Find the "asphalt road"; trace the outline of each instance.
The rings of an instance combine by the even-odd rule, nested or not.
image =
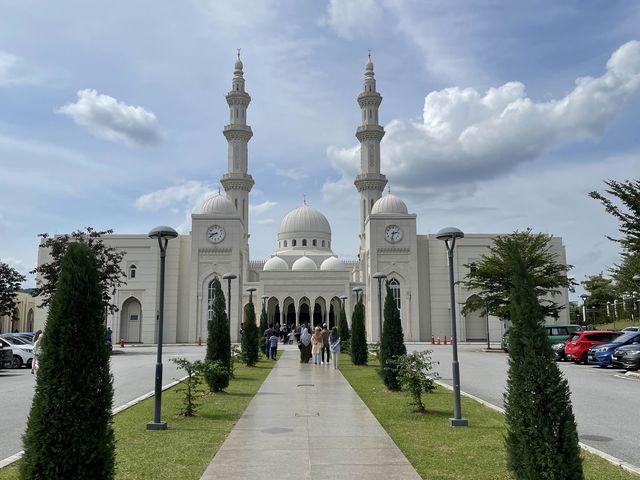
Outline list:
[[[580,440],[584,443],[614,456],[640,468],[640,449],[637,442],[640,437],[640,381],[616,377],[625,371],[593,366],[577,365],[572,362],[559,362],[560,368],[569,382],[574,413],[576,418]],[[506,385],[507,365],[507,355],[503,353],[483,352],[484,345],[459,345],[458,351],[460,367],[461,390],[478,397],[494,405],[503,407],[503,393]],[[451,368],[452,356],[451,346],[429,346],[425,347],[433,351],[432,358],[440,362],[436,369],[444,383],[451,385],[452,370]],[[409,350],[426,349],[421,345],[408,347]]]
[[[25,428],[34,391],[35,380],[29,369],[23,368],[18,370],[0,370],[0,431],[2,432],[0,444],[0,461],[22,450],[22,434]],[[156,345],[119,348],[114,346],[114,353],[111,357],[111,368],[114,379],[114,407],[117,407],[154,390],[156,351]],[[173,363],[168,361],[171,357],[184,357],[192,361],[204,357],[205,347],[187,346],[164,346],[163,351],[163,384],[167,384],[185,375],[183,371],[179,371]]]

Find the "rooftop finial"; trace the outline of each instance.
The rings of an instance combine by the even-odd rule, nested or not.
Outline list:
[[[240,55],[241,49],[239,48],[237,48],[237,56],[238,60],[240,59]]]
[[[304,194],[303,197],[303,204],[306,205],[307,205],[306,194]]]
[[[370,63],[371,61],[371,49],[368,49],[368,59]]]
[[[221,190],[219,186],[218,189],[218,194],[221,195]]]
[[[388,190],[387,194],[388,193],[390,196],[391,192],[391,188],[389,184],[387,188]]]

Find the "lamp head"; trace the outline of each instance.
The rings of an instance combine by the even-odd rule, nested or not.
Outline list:
[[[357,293],[359,293],[363,291],[364,290],[360,287],[354,287],[352,290],[352,292]]]
[[[374,279],[376,279],[380,280],[388,277],[387,276],[384,272],[377,272],[372,275]]]
[[[339,297],[340,299],[344,301],[345,300],[348,298],[346,295],[343,295]]]
[[[582,294],[581,296],[580,294],[580,298],[582,298],[582,300],[586,302],[586,301],[589,297],[590,296],[586,294]]]
[[[464,233],[459,229],[455,227],[446,227],[436,232],[436,238],[443,241],[456,239],[464,237]]]
[[[252,293],[256,291],[258,289],[255,287],[250,287],[246,289],[246,291]]]
[[[222,278],[226,280],[232,280],[237,278],[237,275],[233,273],[228,272],[223,274]]]
[[[262,295],[261,298],[263,301],[269,298],[270,297],[266,295]]]
[[[149,232],[148,237],[154,239],[162,239],[164,238],[169,239],[176,238],[178,235],[177,231],[171,227],[167,226],[159,226],[154,228]]]

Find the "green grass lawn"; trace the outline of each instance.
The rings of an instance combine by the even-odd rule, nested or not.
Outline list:
[[[177,415],[183,400],[183,395],[175,391],[175,387],[164,392],[162,398],[162,419],[168,423],[169,430],[161,432],[148,432],[145,425],[153,418],[153,397],[146,400],[116,415],[114,419],[116,442],[116,476],[117,480],[152,479],[199,479],[217,451],[265,379],[275,362],[262,359],[254,368],[236,366],[236,378],[232,380],[226,392],[202,397],[196,417],[187,418]],[[18,462],[0,470],[0,480],[18,479]]]
[[[635,326],[640,325],[640,320],[633,320],[635,321],[627,320],[621,320],[615,322],[615,330],[621,330],[626,327],[631,326]],[[614,325],[611,321],[611,323],[601,324],[597,324],[597,330],[614,330]]]
[[[428,411],[425,415],[414,413],[413,407],[408,405],[409,397],[405,392],[388,392],[376,371],[378,364],[377,360],[371,361],[369,366],[361,367],[353,366],[348,355],[342,353],[340,370],[421,476],[426,479],[487,480],[512,479],[506,468],[506,454],[504,442],[505,420],[503,415],[470,399],[462,397],[462,415],[469,420],[469,428],[456,428],[448,426],[448,419],[453,413],[453,397],[450,391],[440,387],[435,392],[422,397]],[[628,473],[598,457],[584,452],[584,466],[587,479],[628,480],[638,480],[638,476]]]

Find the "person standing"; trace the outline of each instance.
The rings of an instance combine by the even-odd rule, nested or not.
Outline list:
[[[269,339],[270,347],[270,357],[272,360],[276,360],[277,353],[277,349],[279,338],[276,334],[275,330]]]
[[[300,363],[308,363],[311,351],[311,335],[306,327],[303,327],[300,337]]]
[[[316,366],[321,364],[322,341],[322,337],[321,330],[319,326],[317,326],[311,339],[312,347],[313,362]]]
[[[263,332],[264,341],[263,344],[263,351],[264,355],[268,358],[269,357],[270,341],[271,340],[269,340],[273,333],[273,325],[269,324],[268,328]]]
[[[43,330],[37,330],[34,335],[34,340],[32,354],[33,352],[32,366],[31,373],[36,375],[38,368],[38,357],[40,352],[41,346],[41,342],[43,334]]]
[[[329,364],[330,356],[330,352],[329,337],[330,333],[328,329],[326,324],[323,324],[321,333],[322,337],[322,348],[321,352],[322,356],[322,364]],[[325,358],[325,352],[326,354],[326,361]]]
[[[339,357],[340,351],[340,335],[336,327],[334,326],[331,331],[329,338],[330,349],[331,351],[332,364],[334,369],[338,368]]]

